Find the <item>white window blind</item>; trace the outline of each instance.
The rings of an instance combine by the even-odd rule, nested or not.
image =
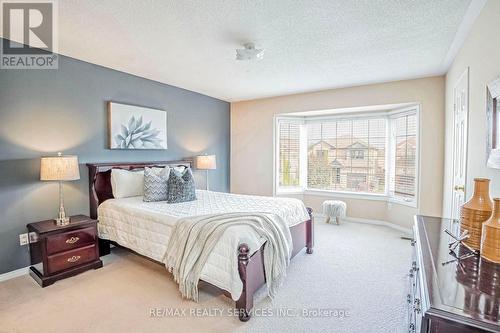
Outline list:
[[[391,177],[391,184],[389,192],[390,196],[402,199],[406,201],[414,201],[416,197],[417,159],[417,115],[415,111],[395,115],[391,117],[392,131],[391,149],[392,153],[391,163],[392,167]]]
[[[279,168],[279,187],[296,187],[300,186],[300,133],[301,123],[292,121],[283,120],[279,120],[278,125],[278,146],[279,154],[278,158]]]
[[[379,118],[339,118],[317,122],[307,122],[307,145],[308,149],[307,178],[307,188],[316,189],[338,191],[359,192],[385,194],[386,117]]]
[[[297,118],[277,118],[276,129],[276,164],[275,169],[278,174],[276,178],[277,191],[316,190],[367,195],[373,195],[397,202],[404,202],[413,206],[417,205],[418,163],[418,106],[397,111],[391,110],[374,114],[336,115],[321,118],[304,116]]]

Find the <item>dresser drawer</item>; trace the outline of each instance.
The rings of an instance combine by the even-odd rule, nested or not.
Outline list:
[[[94,244],[64,252],[53,255],[47,258],[47,273],[50,274],[64,270],[70,268],[81,265],[81,264],[97,260],[98,258],[98,252],[95,244]]]
[[[77,230],[64,233],[61,233],[47,237],[46,242],[46,250],[48,255],[73,249],[81,247],[87,245],[94,244],[96,240],[96,228],[94,226],[86,228]]]

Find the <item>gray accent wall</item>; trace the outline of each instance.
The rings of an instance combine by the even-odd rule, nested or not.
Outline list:
[[[217,154],[217,170],[210,170],[210,188],[216,191],[229,191],[230,108],[229,103],[193,92],[66,57],[59,56],[59,70],[0,70],[0,274],[30,265],[28,246],[19,246],[19,234],[26,232],[26,223],[56,217],[58,205],[58,188],[56,183],[39,181],[39,165],[41,156],[59,153],[79,155],[81,180],[65,183],[65,206],[68,214],[88,214],[88,173],[85,163],[94,162],[125,162],[171,160],[190,158],[201,153]],[[107,101],[112,101],[166,110],[168,114],[168,150],[127,151],[107,149]],[[204,188],[204,172],[194,172],[200,188]]]

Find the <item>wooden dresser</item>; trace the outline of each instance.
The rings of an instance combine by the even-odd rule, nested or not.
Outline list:
[[[102,262],[99,258],[99,253],[97,231],[97,221],[83,215],[71,216],[70,224],[66,226],[57,226],[53,220],[42,221],[28,224],[27,227],[30,234],[30,245],[30,254],[31,260],[30,275],[43,287],[53,284],[56,281],[80,273],[89,269],[94,269],[102,267]]]
[[[443,231],[447,229],[454,235],[459,234],[459,222],[455,220],[423,216],[416,216],[414,226],[413,257],[409,275],[409,291],[407,296],[408,306],[408,332],[444,332],[448,333],[473,332],[500,332],[500,265],[491,263],[477,256],[473,256],[463,260],[459,264],[450,253],[448,245],[454,240]],[[465,253],[469,253],[468,249],[458,247],[455,251],[459,256]]]

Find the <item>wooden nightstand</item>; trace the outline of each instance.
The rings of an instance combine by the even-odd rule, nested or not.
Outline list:
[[[31,260],[30,275],[43,287],[53,284],[55,281],[78,274],[87,270],[100,268],[103,264],[99,257],[99,253],[97,231],[97,221],[83,215],[71,216],[70,224],[66,226],[57,226],[53,220],[42,221],[28,224],[27,226],[29,233],[35,233],[30,235],[30,252]],[[35,241],[32,240],[34,235]]]

